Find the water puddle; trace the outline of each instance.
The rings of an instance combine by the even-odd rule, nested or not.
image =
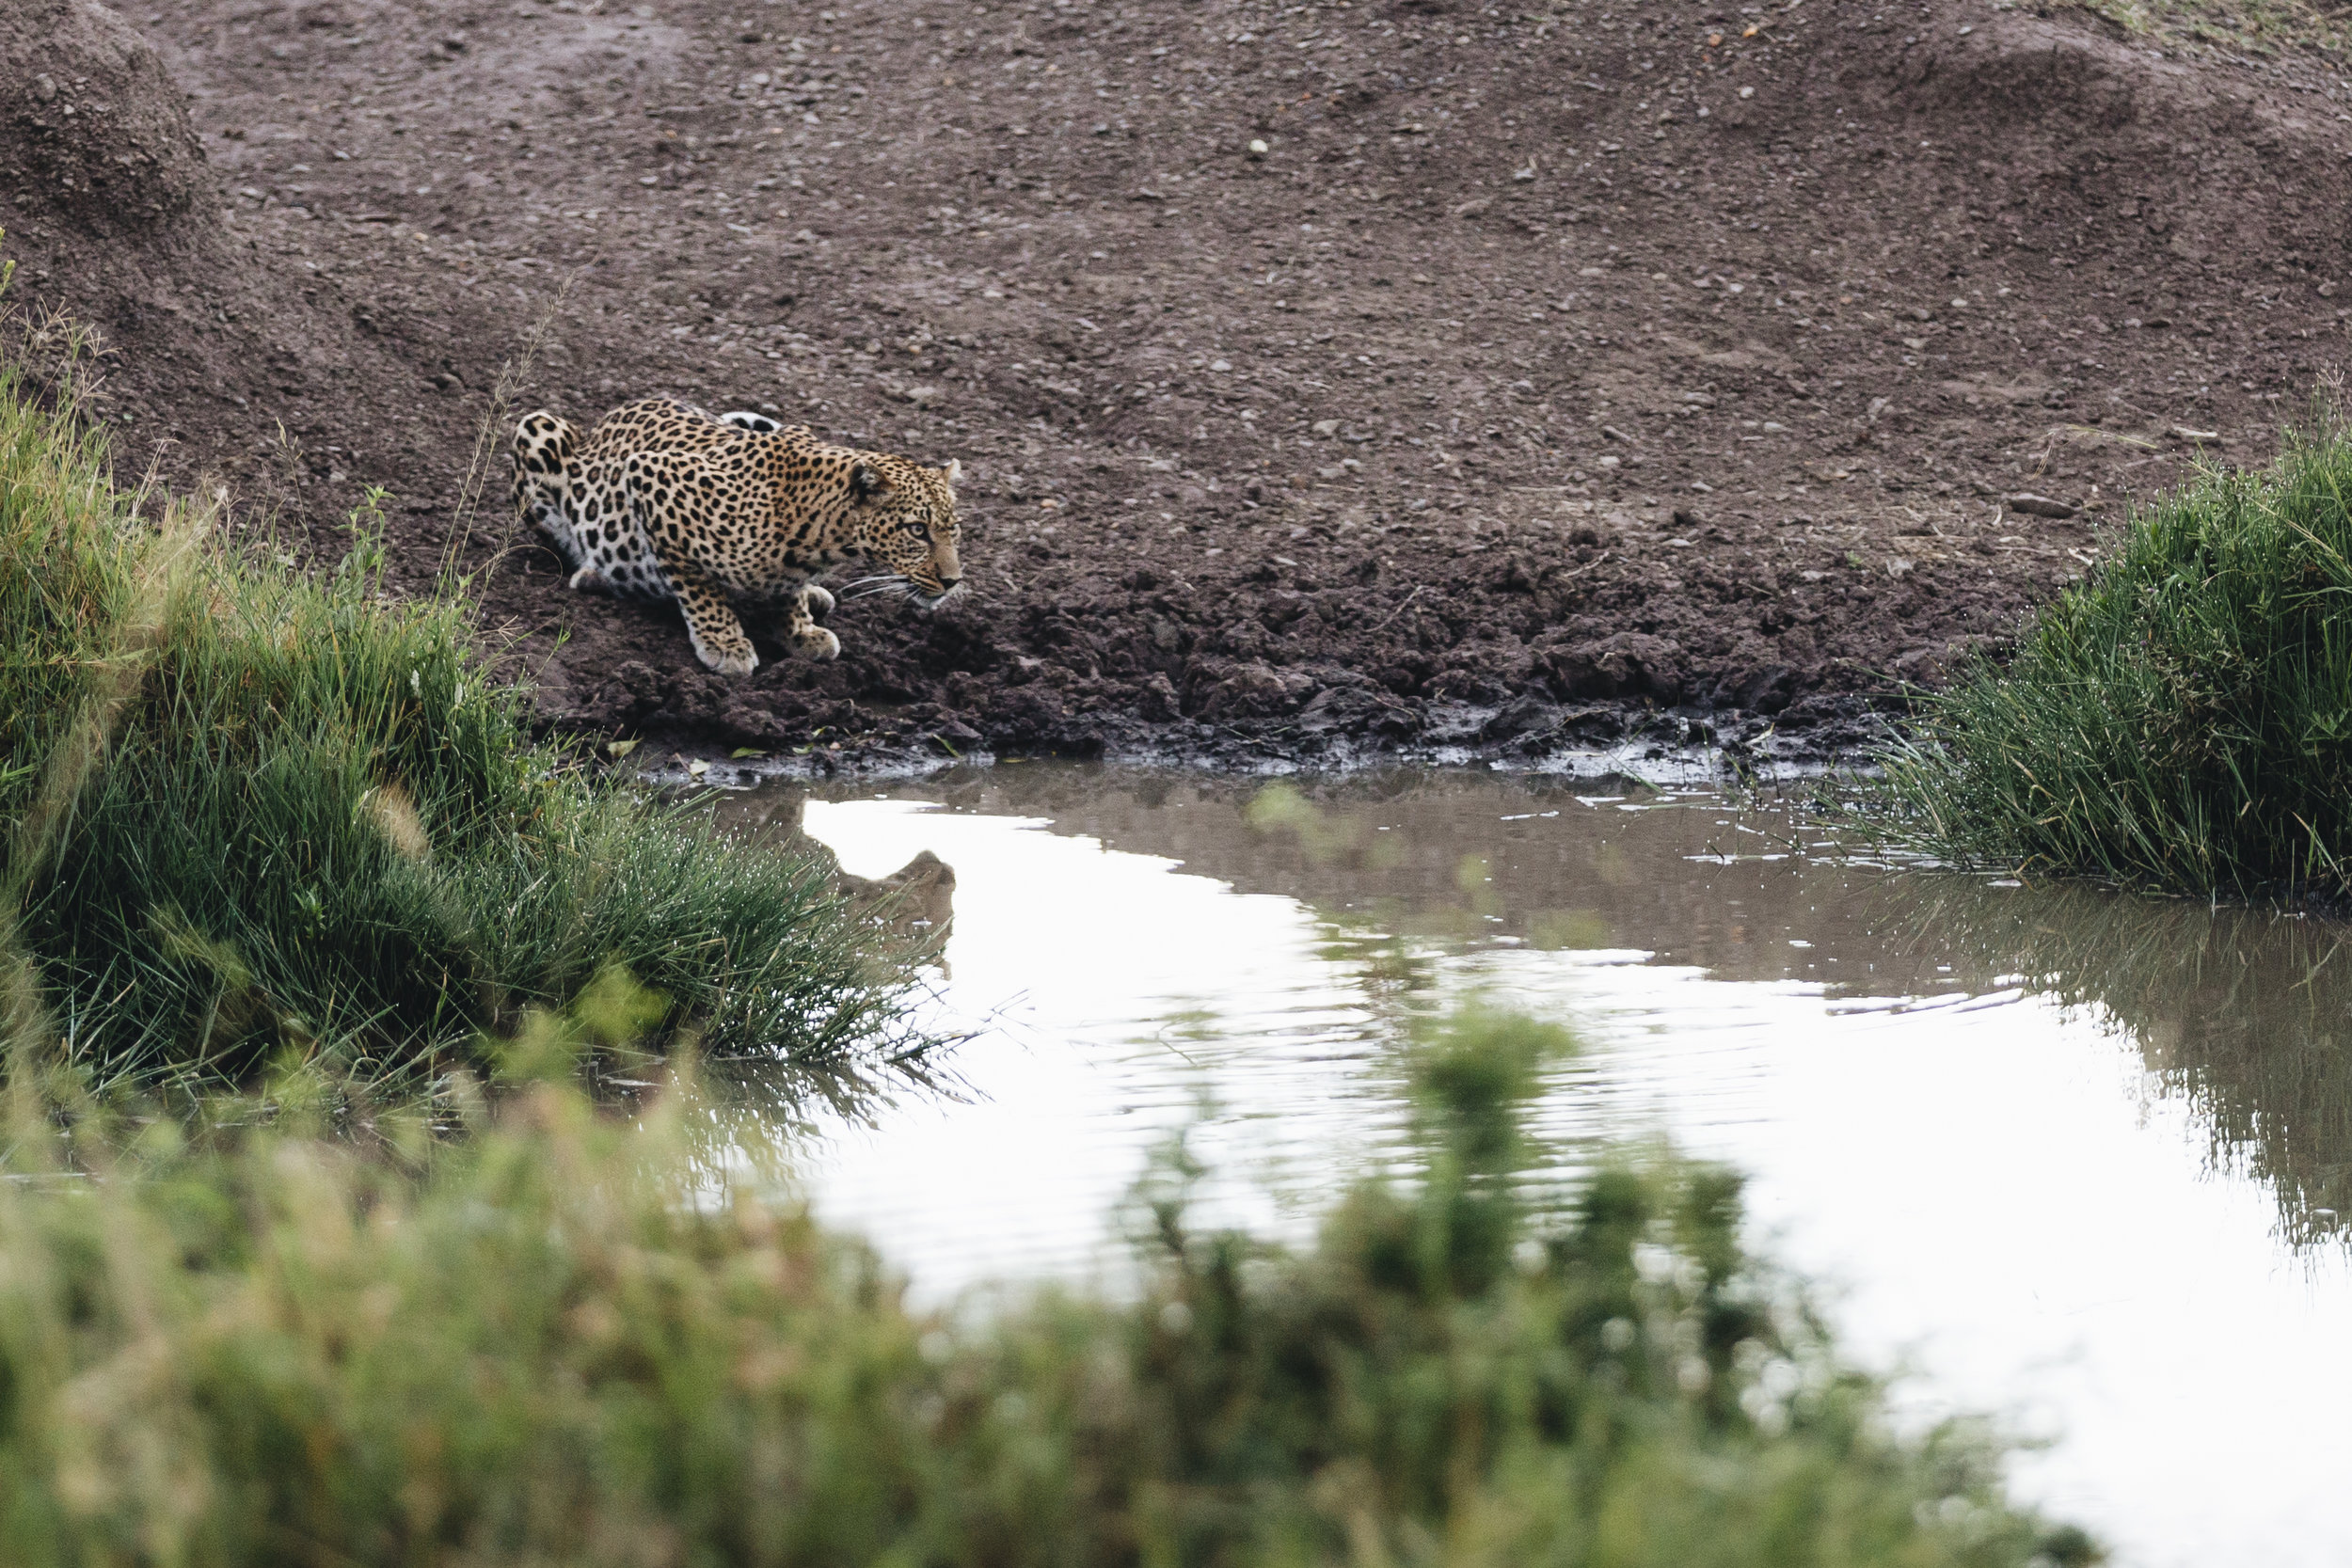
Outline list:
[[[781,839],[805,830],[858,876],[882,877],[928,849],[954,870],[922,879],[924,912],[950,927],[936,981],[940,1021],[973,1033],[955,1058],[971,1101],[909,1101],[866,1128],[830,1129],[808,1162],[819,1210],[869,1236],[930,1297],[986,1280],[1104,1274],[1117,1268],[1116,1210],[1153,1150],[1180,1128],[1217,1172],[1220,1217],[1292,1233],[1395,1135],[1391,1054],[1405,1021],[1473,991],[1577,1025],[1588,1044],[1544,1107],[1561,1138],[1656,1133],[1748,1172],[1754,1224],[1781,1258],[1835,1288],[1836,1313],[1859,1354],[1916,1369],[1915,1405],[1994,1411],[2060,1441],[2020,1463],[2020,1486],[2117,1543],[2130,1565],[2339,1563],[2352,1559],[2344,1412],[2352,1409],[2352,928],[1841,861],[1783,815],[1736,813],[1708,795],[1438,772],[1288,784],[1027,765],[862,789],[770,788],[724,803],[737,825]]]

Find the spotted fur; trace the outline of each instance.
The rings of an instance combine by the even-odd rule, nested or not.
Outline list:
[[[629,404],[611,412],[583,441],[576,426],[543,409],[522,418],[513,437],[515,505],[571,565],[571,589],[679,604],[696,657],[722,674],[747,674],[759,663],[737,608],[782,605],[782,640],[817,658],[837,657],[839,638],[815,621],[835,602],[814,579],[853,561],[880,569],[870,582],[901,590],[929,609],[959,591],[961,533],[953,488],[960,467],[927,468],[905,458],[827,444],[808,431],[745,411],[715,416],[682,403],[657,399]]]

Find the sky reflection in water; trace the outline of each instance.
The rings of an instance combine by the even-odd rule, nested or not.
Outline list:
[[[1857,1352],[1918,1367],[1917,1405],[1998,1410],[2064,1441],[2022,1466],[2023,1485],[2121,1544],[2129,1564],[2352,1561],[2348,1214],[2352,1205],[2352,931],[2324,923],[1841,863],[1781,814],[1737,815],[1711,799],[1472,775],[1422,774],[1286,784],[1023,765],[875,790],[769,790],[727,802],[731,820],[781,840],[804,826],[856,874],[880,876],[928,847],[955,867],[954,917],[938,1004],[943,1021],[985,1026],[956,1058],[973,1103],[905,1102],[870,1129],[835,1129],[808,1164],[819,1209],[871,1236],[931,1296],[983,1280],[1115,1271],[1114,1212],[1152,1148],[1182,1127],[1222,1179],[1210,1191],[1217,1217],[1293,1233],[1339,1182],[1394,1144],[1387,1056],[1402,1018],[1473,990],[1578,1024],[1590,1046],[1544,1107],[1560,1139],[1657,1133],[1750,1173],[1754,1221],[1788,1261],[1831,1285]]]

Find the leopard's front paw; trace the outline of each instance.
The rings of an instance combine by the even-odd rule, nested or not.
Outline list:
[[[803,654],[818,660],[831,660],[838,657],[841,648],[840,639],[833,632],[823,627],[812,626],[794,633],[794,641]]]
[[[758,658],[748,639],[738,633],[733,636],[707,640],[699,631],[690,627],[690,641],[698,658],[707,668],[723,675],[742,675],[750,673],[757,667]]]
[[[828,614],[835,608],[836,598],[830,591],[813,584],[804,589],[806,610],[813,616],[823,616]]]

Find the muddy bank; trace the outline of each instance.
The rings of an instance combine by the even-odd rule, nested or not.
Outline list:
[[[399,580],[421,586],[451,552],[472,566],[488,623],[540,676],[548,722],[710,753],[1324,755],[1378,750],[1508,756],[1712,736],[1793,756],[1849,742],[1870,703],[2010,634],[2024,612],[2096,558],[2101,529],[2201,455],[2257,460],[2343,343],[2348,90],[2326,62],[2169,58],[2083,18],[1952,4],[1709,11],[1593,4],[1514,19],[1437,5],[644,7],[181,0],[132,17],[183,89],[220,237],[206,266],[119,277],[101,231],[56,211],[31,128],[99,121],[100,78],[33,60],[0,93],[8,131],[0,207],[31,292],[88,312],[114,335],[109,403],[127,461],[214,473],[323,548],[364,484],[390,489]],[[485,418],[545,403],[577,419],[647,391],[771,409],[838,438],[965,466],[973,598],[931,618],[873,600],[836,612],[845,657],[818,667],[782,655],[737,682],[696,667],[674,616],[576,597],[501,511],[502,467],[474,463]]]

